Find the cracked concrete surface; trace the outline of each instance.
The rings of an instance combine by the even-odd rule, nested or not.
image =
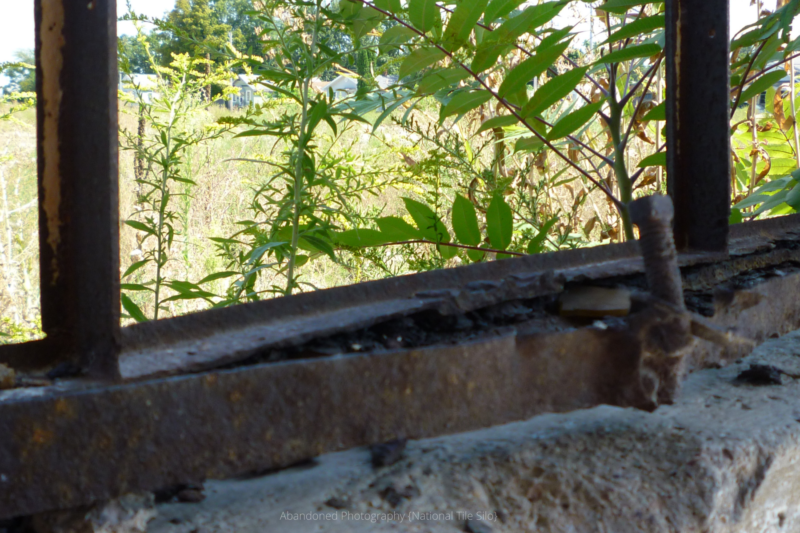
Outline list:
[[[404,457],[395,465],[374,469],[367,449],[359,449],[327,455],[295,468],[247,479],[206,482],[206,500],[196,504],[167,504],[158,506],[158,517],[148,525],[151,533],[274,532],[359,532],[363,531],[424,532],[685,532],[800,532],[800,379],[800,346],[800,331],[764,343],[751,356],[725,368],[701,371],[690,375],[677,402],[651,413],[606,406],[565,414],[539,416],[529,420],[473,432],[408,443]],[[752,363],[772,365],[783,371],[783,385],[750,385],[735,378]]]

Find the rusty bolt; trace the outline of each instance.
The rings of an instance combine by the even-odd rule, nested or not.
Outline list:
[[[655,296],[682,309],[685,309],[681,274],[678,266],[677,255],[672,228],[672,223],[674,212],[672,201],[668,196],[655,195],[632,201],[628,207],[632,222],[638,226],[640,235],[639,241],[645,265],[646,276],[651,293]]]

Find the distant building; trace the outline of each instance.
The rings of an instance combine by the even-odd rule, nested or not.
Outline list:
[[[318,93],[323,93],[328,82],[325,81],[317,77],[313,77],[310,81],[309,85],[311,89]]]
[[[231,101],[230,106],[234,108],[240,108],[263,103],[265,98],[271,98],[273,91],[259,82],[259,76],[239,74],[233,81],[233,86],[239,89],[239,93],[233,96]]]
[[[381,75],[375,77],[375,81],[380,89],[385,90],[397,84],[399,80],[399,76],[395,75],[389,75],[385,76]]]
[[[357,80],[353,78],[341,75],[323,87],[323,91],[326,93],[333,91],[335,99],[344,98],[353,93],[357,90],[358,84]]]
[[[133,95],[136,98],[141,97],[144,102],[149,104],[158,93],[158,77],[154,74],[134,74],[130,75],[121,73],[119,75],[119,90],[127,94]]]

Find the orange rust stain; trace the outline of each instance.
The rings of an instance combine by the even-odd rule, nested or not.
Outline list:
[[[49,445],[52,441],[54,436],[52,431],[36,427],[33,432],[31,439],[32,443],[40,446]]]
[[[71,402],[63,398],[59,398],[55,403],[55,411],[58,416],[63,417],[69,419],[74,419],[76,415],[74,408]]]
[[[238,391],[234,391],[230,393],[229,398],[230,402],[236,403],[241,401],[243,397],[243,395]]]
[[[205,385],[209,387],[215,385],[217,381],[217,376],[213,374],[208,374],[210,375],[205,376]]]

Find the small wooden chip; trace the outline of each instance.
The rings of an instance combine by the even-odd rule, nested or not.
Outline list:
[[[5,389],[10,389],[16,387],[16,375],[14,370],[6,365],[0,364],[0,390]]]

